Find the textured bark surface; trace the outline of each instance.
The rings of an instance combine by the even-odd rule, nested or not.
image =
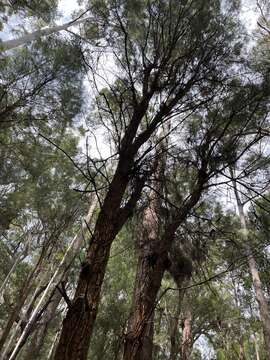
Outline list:
[[[120,207],[122,198],[129,180],[126,174],[130,169],[130,162],[126,163],[127,159],[122,163],[120,162],[98,217],[88,250],[86,258],[82,266],[75,294],[73,301],[68,310],[66,317],[63,322],[63,326],[55,355],[55,360],[81,360],[86,359],[99,304],[101,289],[110,252],[111,245],[115,237],[129,216],[129,208],[127,212],[121,211]]]
[[[143,214],[141,237],[138,242],[138,249],[139,257],[137,267],[134,289],[132,309],[128,321],[127,331],[125,335],[123,357],[124,360],[151,360],[153,347],[154,321],[154,314],[157,294],[160,288],[168,257],[167,258],[168,242],[166,238],[160,237],[161,233],[161,210],[160,195],[163,193],[165,164],[166,159],[163,144],[160,144],[156,152],[154,168],[155,168],[153,187],[154,188],[149,195],[149,203]]]

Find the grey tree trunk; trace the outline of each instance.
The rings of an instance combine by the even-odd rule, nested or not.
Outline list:
[[[257,302],[258,302],[260,316],[262,324],[264,337],[265,347],[267,355],[267,359],[270,359],[270,316],[269,311],[268,304],[263,291],[263,287],[261,282],[259,273],[256,261],[249,246],[248,231],[243,205],[237,188],[236,182],[237,181],[233,180],[234,190],[236,199],[239,216],[240,220],[244,243],[244,247],[249,267]],[[232,178],[234,178],[232,173]]]
[[[81,231],[74,237],[63,258],[58,267],[52,276],[43,293],[38,303],[32,313],[25,327],[23,332],[16,345],[9,359],[10,360],[14,360],[18,354],[22,346],[21,346],[25,341],[25,339],[28,335],[29,331],[33,325],[36,320],[39,311],[46,300],[51,294],[54,290],[56,285],[62,279],[63,275],[70,266],[78,252],[84,240],[90,222],[97,204],[97,199],[95,198],[92,203],[90,207]]]
[[[63,30],[67,30],[69,27],[77,25],[82,23],[90,19],[89,16],[88,18],[80,19],[73,21],[68,22],[61,25],[57,25],[52,27],[47,27],[24,35],[19,38],[9,40],[0,42],[0,53],[2,53],[8,50],[10,50],[26,44],[38,39],[43,36],[47,36],[61,31]]]

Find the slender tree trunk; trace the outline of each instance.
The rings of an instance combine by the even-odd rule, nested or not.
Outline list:
[[[41,265],[44,259],[45,255],[45,253],[43,253],[39,259],[36,265],[29,275],[25,282],[23,287],[20,292],[17,303],[10,316],[8,320],[5,328],[2,334],[0,341],[0,351],[2,351],[4,345],[9,336],[11,330],[14,323],[19,317],[20,312],[26,300],[34,285],[34,281],[37,277],[39,274],[41,270]]]
[[[192,314],[189,308],[187,307],[185,314],[184,321],[183,319],[182,335],[182,339],[180,347],[180,350],[181,360],[189,360],[190,358],[191,351],[192,345],[192,331],[191,326],[192,318]]]
[[[56,286],[58,282],[62,279],[63,275],[70,266],[74,258],[77,254],[83,242],[86,231],[88,231],[88,227],[97,203],[95,199],[91,205],[88,213],[85,219],[81,232],[76,235],[73,239],[56,271],[55,271],[45,289],[39,301],[31,315],[11,355],[9,360],[14,360],[16,357],[29,334],[34,323],[35,323],[36,319],[44,301],[50,297]]]
[[[178,293],[178,301],[177,310],[175,315],[172,321],[170,335],[170,341],[171,345],[170,352],[170,360],[176,360],[180,350],[180,348],[177,341],[177,333],[179,325],[182,305],[186,292],[185,290],[179,290]],[[170,272],[178,288],[181,289],[181,287],[186,286],[188,285],[190,281],[191,275],[177,273],[177,274],[172,272],[172,268],[171,267]]]
[[[5,291],[5,288],[10,278],[16,267],[18,263],[21,259],[21,254],[18,255],[20,256],[17,256],[10,270],[4,280],[0,288],[0,298],[1,300]]]
[[[91,18],[83,18],[85,19],[80,19],[73,21],[68,22],[64,24],[46,28],[41,29],[24,35],[19,38],[0,42],[0,53],[9,50],[16,48],[22,45],[24,45],[38,39],[43,36],[47,36],[61,31],[63,30],[67,30],[69,27],[80,24]]]
[[[258,345],[256,334],[254,332],[254,345],[256,357],[256,360],[260,360],[259,350]]]
[[[263,287],[260,278],[259,273],[256,262],[249,245],[248,232],[243,206],[237,188],[235,179],[234,182],[234,190],[236,198],[239,216],[243,235],[245,252],[247,256],[248,264],[252,279],[254,289],[259,308],[259,311],[263,329],[265,346],[266,351],[268,360],[270,358],[270,316],[269,311],[268,304],[263,291]],[[233,173],[231,173],[233,179]]]
[[[239,343],[239,360],[244,360],[246,359],[245,355],[244,344],[243,337],[241,336]]]
[[[39,358],[45,338],[47,334],[49,325],[55,316],[56,314],[57,308],[61,302],[62,296],[58,290],[55,290],[55,292],[52,298],[51,302],[48,306],[46,313],[42,317],[41,322],[42,322],[39,326],[37,323],[37,328],[34,334],[24,355],[25,359],[30,360],[34,360],[38,358]],[[23,347],[23,342],[22,345]]]
[[[54,356],[54,354],[56,350],[57,343],[60,333],[60,329],[59,329],[56,334],[51,345],[48,355],[47,360],[52,360]]]
[[[170,360],[176,360],[177,358],[178,351],[177,340],[177,334],[179,323],[179,319],[181,311],[181,306],[182,302],[181,291],[179,291],[178,294],[178,301],[177,308],[176,312],[173,317],[170,321]]]

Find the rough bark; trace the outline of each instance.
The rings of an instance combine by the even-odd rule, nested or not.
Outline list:
[[[124,360],[151,360],[153,347],[154,319],[154,313],[156,296],[160,286],[164,270],[164,263],[167,258],[167,252],[162,243],[164,239],[160,239],[161,221],[161,213],[160,195],[163,191],[165,163],[165,152],[162,145],[157,150],[155,161],[155,171],[153,185],[153,189],[149,196],[149,206],[144,210],[142,236],[138,242],[138,247],[139,257],[137,267],[136,278],[134,287],[133,302],[132,309],[129,317],[126,335],[125,334],[123,357]]]
[[[156,301],[157,296],[165,270],[170,268],[170,261],[168,257],[168,253],[174,238],[176,230],[185,219],[191,209],[196,205],[200,198],[203,187],[203,184],[206,179],[204,172],[199,171],[198,176],[198,180],[194,188],[194,191],[180,209],[172,216],[172,221],[165,225],[164,233],[161,236],[160,219],[160,206],[158,196],[163,193],[160,185],[162,182],[162,177],[164,173],[165,161],[163,161],[158,172],[157,182],[154,191],[150,196],[150,203],[144,214],[144,221],[143,221],[145,232],[142,243],[139,248],[139,258],[136,278],[133,304],[133,308],[128,323],[127,330],[124,341],[124,347],[123,360],[133,360],[146,359],[144,351],[145,349],[145,341],[149,341],[149,322],[155,309]],[[149,353],[147,359],[151,359],[152,353],[152,347]],[[179,282],[182,275],[178,275]]]
[[[55,356],[55,360],[70,359],[86,359],[91,336],[97,313],[100,296],[101,288],[110,252],[111,245],[115,237],[127,219],[133,209],[144,184],[143,180],[140,181],[131,201],[123,208],[121,208],[121,202],[129,180],[128,173],[131,169],[132,161],[125,156],[125,160],[120,161],[106,197],[97,219],[93,235],[91,239],[86,258],[82,266],[73,302],[69,308],[66,316],[63,322],[63,326]]]

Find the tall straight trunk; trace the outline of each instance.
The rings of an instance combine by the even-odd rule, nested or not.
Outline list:
[[[7,354],[10,354],[12,347],[12,345],[17,338],[19,333],[20,333],[23,326],[24,326],[23,322],[24,324],[23,316],[19,317],[20,313],[19,312],[17,319],[17,324],[12,329],[12,334],[9,334],[8,341],[6,342],[5,343],[3,348],[1,352],[0,358],[1,360],[5,360]],[[41,277],[39,280],[38,284],[35,289],[34,293],[32,295],[26,307],[25,306],[26,310],[25,313],[27,314],[29,311],[33,306],[41,290],[43,282],[48,280],[47,279],[47,274],[44,275],[46,276]]]
[[[189,360],[190,358],[191,351],[192,347],[192,330],[191,326],[192,318],[192,314],[188,306],[187,307],[183,321],[182,334],[182,339],[180,347],[180,350],[181,360]]]
[[[181,306],[182,300],[181,296],[181,292],[179,289],[178,296],[178,300],[177,309],[173,317],[170,321],[170,360],[176,360],[177,358],[178,351],[177,340],[177,335],[179,323],[179,319],[181,311]]]
[[[61,25],[58,25],[37,30],[31,33],[28,33],[20,37],[20,38],[8,40],[0,42],[0,53],[9,50],[16,48],[22,45],[24,45],[38,39],[43,36],[47,36],[67,29],[72,26],[81,24],[82,23],[90,19],[88,18],[83,18],[85,19],[81,19],[70,21]]]
[[[15,260],[10,270],[4,280],[0,288],[0,298],[1,300],[5,291],[6,286],[8,283],[11,276],[15,270],[17,265],[22,258],[22,257],[20,253],[15,259]]]
[[[179,272],[174,272],[173,269],[177,269],[177,267],[175,266],[171,266],[170,270],[170,274],[171,274],[179,290],[178,292],[178,299],[177,310],[175,315],[172,321],[170,333],[170,360],[176,360],[180,351],[180,348],[177,342],[177,334],[180,321],[181,310],[183,302],[186,292],[186,290],[180,290],[183,287],[187,286],[190,282],[191,276],[191,271],[190,274],[184,273],[186,274],[182,274]]]
[[[252,253],[252,251],[249,245],[248,232],[244,210],[237,187],[235,179],[233,180],[235,196],[236,198],[238,211],[242,230],[244,243],[244,247],[247,258],[248,263],[257,302],[258,302],[260,316],[262,324],[264,337],[265,347],[268,359],[270,359],[270,317],[268,305],[267,300],[265,297],[256,261]],[[231,171],[232,178],[234,178],[232,173]]]
[[[81,231],[74,237],[70,245],[66,251],[58,267],[52,276],[45,289],[38,303],[34,309],[14,349],[10,357],[10,360],[14,360],[28,337],[32,327],[36,320],[39,312],[43,304],[51,295],[54,290],[56,285],[60,281],[74,259],[80,249],[82,244],[91,221],[92,216],[97,204],[97,199],[95,198],[90,206],[90,207]]]
[[[17,303],[15,307],[10,315],[0,340],[0,351],[2,351],[4,345],[8,338],[9,338],[10,332],[14,323],[19,317],[21,310],[25,303],[34,285],[34,280],[37,278],[41,271],[41,266],[45,257],[45,252],[43,252],[40,257],[36,265],[27,278],[19,294]]]
[[[40,357],[41,352],[44,341],[48,331],[49,326],[51,322],[56,315],[57,308],[61,302],[62,296],[58,290],[56,290],[47,309],[46,313],[42,317],[41,324],[37,324],[37,328],[34,333],[26,351],[25,350],[24,355],[25,359],[30,360],[34,360]],[[23,346],[23,343],[20,345]]]

